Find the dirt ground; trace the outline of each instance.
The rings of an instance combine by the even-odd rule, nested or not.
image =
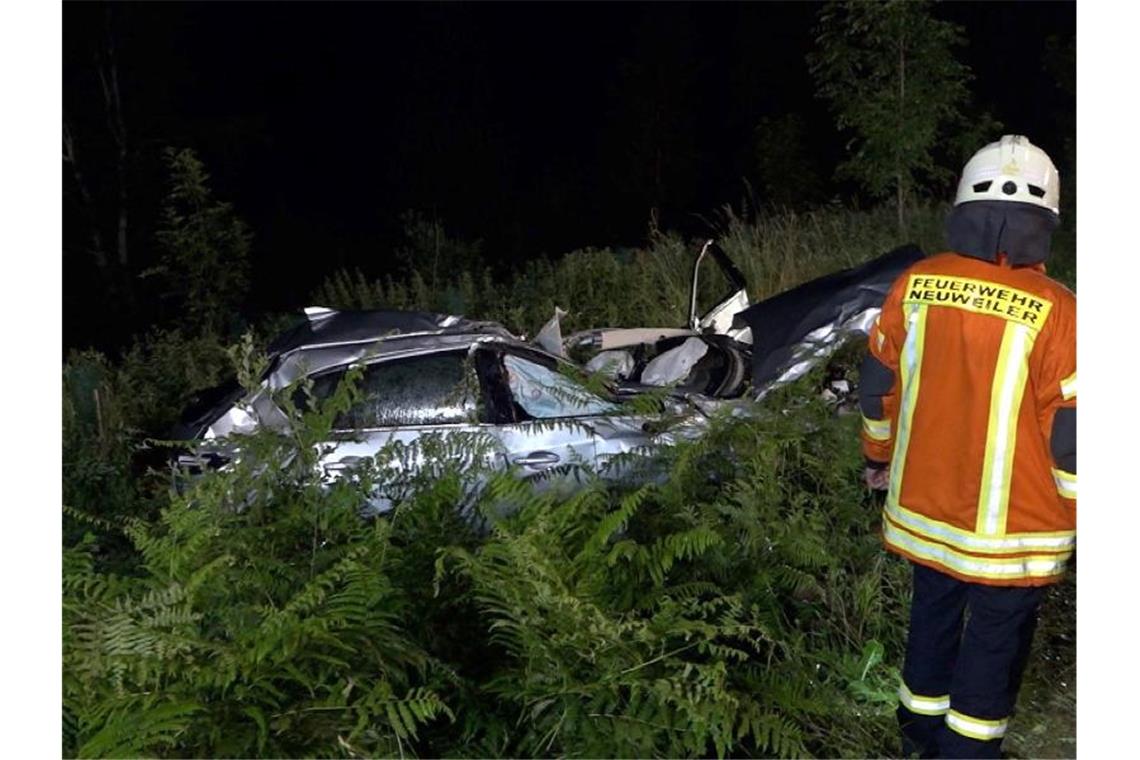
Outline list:
[[[1032,653],[1003,750],[1009,758],[1076,758],[1076,572],[1073,568],[1062,583],[1051,588],[1042,605]]]

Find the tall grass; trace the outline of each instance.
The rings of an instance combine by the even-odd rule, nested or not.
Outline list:
[[[360,272],[338,272],[326,279],[313,294],[313,303],[336,308],[392,308],[457,312],[498,321],[517,332],[531,334],[552,315],[556,304],[570,311],[563,323],[569,331],[606,326],[680,326],[687,322],[692,265],[701,241],[685,239],[673,232],[654,232],[644,247],[620,250],[590,248],[571,252],[555,259],[531,260],[497,283],[488,269],[457,273],[434,291],[415,273],[403,280],[368,281]],[[749,298],[759,300],[829,272],[859,264],[906,242],[915,242],[930,252],[940,250],[945,206],[931,205],[915,209],[909,240],[899,239],[890,210],[852,211],[832,207],[808,212],[776,211],[755,215],[724,207],[707,218],[708,236],[716,239],[747,277]],[[724,293],[724,281],[710,264],[703,271],[699,303],[707,309]]]

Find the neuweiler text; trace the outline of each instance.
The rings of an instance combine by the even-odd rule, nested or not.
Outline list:
[[[1039,296],[1006,286],[982,280],[950,276],[911,274],[903,301],[907,303],[946,306],[982,314],[989,314],[1020,323],[1037,330],[1042,328],[1052,306],[1051,302]]]

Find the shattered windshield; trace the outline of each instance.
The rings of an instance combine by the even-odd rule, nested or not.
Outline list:
[[[619,410],[616,405],[592,393],[571,379],[537,363],[508,354],[503,357],[510,389],[518,405],[531,417],[541,419],[609,414]]]

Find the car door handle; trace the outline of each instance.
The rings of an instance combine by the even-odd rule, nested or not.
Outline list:
[[[513,459],[513,463],[534,468],[552,465],[558,463],[560,459],[559,455],[548,451],[535,451],[527,455]]]

